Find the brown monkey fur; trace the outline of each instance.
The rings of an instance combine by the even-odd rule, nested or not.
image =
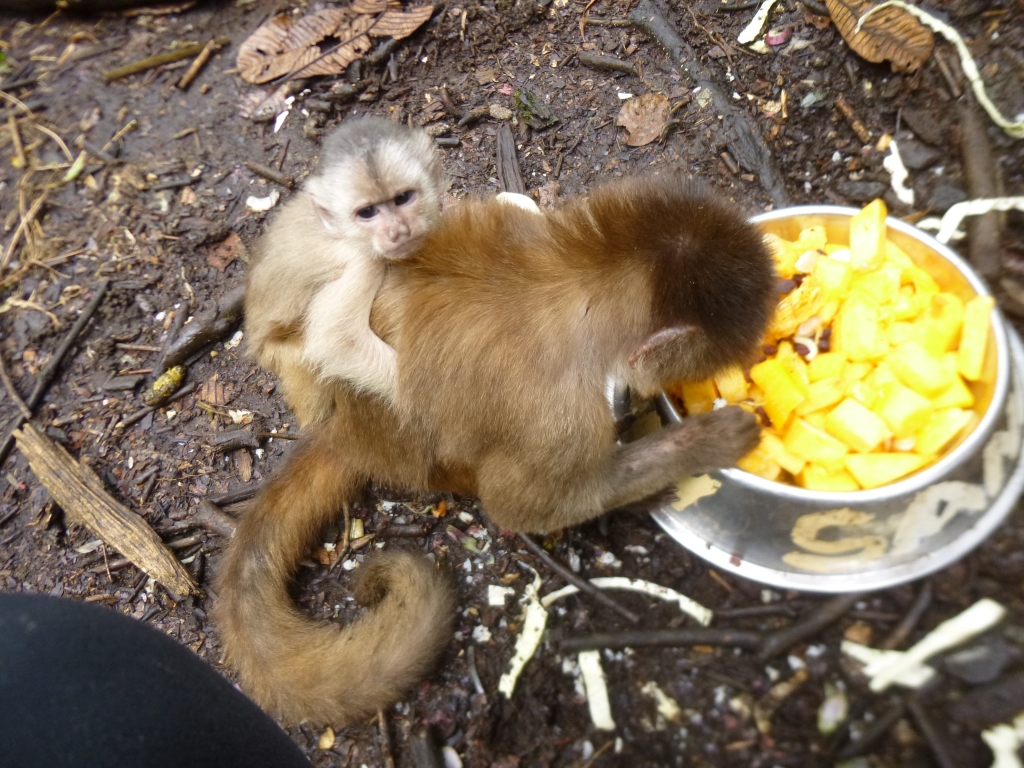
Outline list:
[[[315,622],[299,614],[287,596],[288,579],[317,533],[371,478],[389,485],[476,495],[493,521],[505,529],[542,532],[574,525],[662,490],[683,476],[731,465],[758,442],[755,418],[735,406],[695,417],[620,447],[604,392],[609,375],[625,381],[640,395],[654,394],[663,382],[701,378],[746,357],[760,344],[775,298],[775,272],[761,236],[734,207],[675,175],[620,180],[542,216],[494,201],[460,203],[427,237],[419,253],[394,267],[374,304],[373,327],[398,353],[398,386],[395,406],[336,384],[331,390],[333,409],[327,420],[309,427],[293,454],[242,518],[219,573],[217,617],[228,660],[239,672],[243,686],[265,707],[292,720],[306,718],[344,725],[390,704],[421,679],[449,641],[455,599],[450,587],[423,558],[396,554],[367,565],[363,584],[377,601],[364,618],[344,629]]]

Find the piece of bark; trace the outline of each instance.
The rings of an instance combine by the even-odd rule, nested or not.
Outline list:
[[[217,308],[201,312],[193,318],[192,322],[185,326],[176,339],[169,346],[166,354],[161,362],[161,370],[165,371],[177,365],[182,365],[194,354],[209,344],[216,342],[228,335],[242,321],[245,291],[243,286],[231,292],[218,304]]]
[[[732,155],[745,170],[758,175],[761,185],[778,206],[790,205],[790,198],[771,152],[760,131],[750,118],[735,108],[728,93],[714,82],[709,71],[700,64],[700,58],[683,39],[651,0],[640,0],[636,8],[629,13],[628,18],[633,25],[658,41],[689,81],[689,85],[707,89],[713,98],[714,107],[721,117],[721,124],[727,135],[726,145]]]
[[[525,184],[522,176],[517,157],[514,138],[511,129],[507,123],[502,123],[498,129],[496,137],[497,141],[496,158],[497,174],[500,186],[503,192],[509,192],[521,194],[526,194]]]
[[[141,517],[112,499],[100,478],[88,467],[80,464],[63,448],[42,435],[29,423],[14,433],[19,450],[25,455],[34,474],[71,519],[85,526],[91,532],[171,591],[177,595],[199,594],[199,589],[185,568],[166,547],[160,538]]]
[[[986,130],[987,121],[983,121],[973,104],[963,101],[957,106],[962,137],[960,148],[965,180],[969,199],[999,197],[996,177],[996,168],[989,139]],[[984,277],[991,280],[999,273],[1001,259],[1000,214],[995,211],[978,216],[970,217],[965,221],[968,237],[968,261]]]

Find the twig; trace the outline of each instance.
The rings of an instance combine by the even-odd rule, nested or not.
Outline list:
[[[45,394],[65,356],[100,304],[107,291],[110,283],[109,279],[103,279],[96,286],[93,297],[83,310],[78,319],[66,335],[50,361],[40,374],[36,384],[26,403],[30,411],[34,412]],[[4,463],[14,443],[14,432],[24,424],[26,419],[20,415],[15,420],[10,432],[0,448],[0,466]]]
[[[630,12],[628,18],[635,27],[652,37],[665,49],[669,57],[689,79],[691,84],[707,90],[711,94],[727,136],[727,148],[744,169],[758,175],[762,186],[777,205],[788,205],[790,200],[781,175],[769,148],[758,128],[752,125],[747,117],[734,108],[728,95],[712,81],[700,64],[700,59],[658,9],[651,0],[641,0],[636,8]]]
[[[475,653],[475,646],[471,644],[466,647],[466,659],[468,671],[475,690],[478,695],[483,695],[486,693],[481,680],[476,666]]]
[[[735,608],[717,609],[713,613],[716,619],[737,619],[781,615],[792,617],[798,615],[799,611],[806,607],[806,603],[798,600],[792,600],[767,604]]]
[[[290,189],[294,186],[294,178],[261,164],[255,162],[245,161],[244,166],[254,173],[266,179],[284,187]]]
[[[336,556],[334,560],[330,565],[328,569],[328,573],[332,572],[337,565],[343,560],[349,549],[350,543],[351,517],[348,502],[342,502],[343,516],[343,529],[340,541],[340,546],[336,546],[335,552]]]
[[[973,199],[999,197],[996,179],[996,165],[985,126],[973,104],[966,102],[957,106],[962,138],[960,152],[968,196]],[[968,241],[968,262],[989,281],[998,275],[1001,264],[1001,238],[1000,213],[991,212],[969,219],[967,223]]]
[[[859,738],[851,741],[841,750],[836,755],[836,760],[843,761],[868,753],[875,745],[904,714],[906,710],[903,700],[899,699],[865,729]]]
[[[133,118],[116,132],[109,141],[104,144],[101,151],[107,151],[120,139],[126,134],[137,127],[137,120]]]
[[[104,79],[109,82],[163,65],[185,59],[198,54],[204,49],[204,45],[197,43],[187,44],[176,50],[154,55],[109,71],[103,72]],[[213,41],[221,45],[227,44],[228,40],[224,38],[218,38]]]
[[[12,255],[18,244],[23,234],[35,219],[38,213],[50,192],[50,187],[47,187],[39,197],[34,201],[32,205],[21,220],[13,236],[3,259],[0,263],[0,272],[7,268]]]
[[[754,631],[710,628],[688,628],[669,630],[643,630],[596,634],[588,636],[565,638],[559,644],[560,650],[564,653],[595,649],[616,649],[628,647],[673,647],[695,645],[720,645],[755,650],[761,646],[765,637],[763,633]]]
[[[930,606],[932,598],[932,587],[930,581],[925,581],[922,585],[914,602],[905,616],[899,624],[886,639],[880,647],[886,650],[898,650],[907,640],[910,634],[920,621]]]
[[[193,354],[224,337],[241,321],[244,302],[244,286],[231,292],[219,303],[217,308],[205,311],[196,316],[169,347],[160,364],[161,370],[165,371],[172,367],[182,364]]]
[[[757,7],[761,5],[762,0],[753,0],[751,1],[732,4],[723,2],[718,6],[716,7],[715,11],[722,11],[731,12],[747,10]]]
[[[192,521],[209,531],[226,538],[233,536],[236,526],[236,521],[209,500],[204,499],[200,503],[198,509],[192,514]]]
[[[939,728],[926,712],[916,697],[911,696],[906,698],[905,702],[911,716],[925,740],[928,744],[940,768],[960,768],[964,762],[953,757],[950,747]]]
[[[613,56],[595,54],[588,51],[580,50],[576,55],[579,62],[584,65],[593,69],[623,72],[634,76],[638,75],[636,68],[627,62]]]
[[[526,534],[519,534],[519,537],[529,551],[540,559],[563,580],[572,585],[606,607],[612,609],[635,625],[639,620],[639,616],[626,608],[584,579],[576,575],[557,561],[537,543]]]
[[[219,507],[227,506],[251,499],[258,493],[260,489],[257,483],[252,485],[227,492],[218,496],[214,496],[210,498],[211,502]]]
[[[74,163],[75,158],[66,144],[57,133],[46,127],[35,122],[33,126],[38,130],[51,137],[59,146],[69,162]]]
[[[5,361],[2,355],[0,355],[0,376],[7,391],[9,396],[26,420],[32,417],[32,412],[20,396],[7,370]]]
[[[190,394],[195,390],[196,386],[194,382],[190,382],[184,386],[167,399],[156,406],[147,406],[125,418],[120,420],[115,423],[115,429],[124,429],[135,424],[149,414],[172,403],[177,401]]]
[[[390,737],[388,730],[388,723],[383,709],[378,709],[378,724],[380,739],[380,750],[384,768],[395,768],[394,759],[392,753]]]
[[[863,599],[866,593],[851,593],[837,596],[808,611],[803,617],[791,626],[775,631],[766,637],[758,650],[758,659],[765,661],[784,652],[797,643],[815,634],[840,618],[852,608],[855,603]]]
[[[19,168],[27,168],[28,162],[18,127],[17,122],[17,118],[13,115],[8,116],[8,127],[15,150],[15,158]]]
[[[221,47],[217,40],[211,40],[205,46],[196,58],[178,83],[178,88],[186,90],[191,83],[210,59],[213,53]]]
[[[526,194],[526,190],[516,154],[515,141],[510,128],[508,124],[503,122],[498,129],[496,137],[496,163],[498,180],[502,191],[522,194]]]

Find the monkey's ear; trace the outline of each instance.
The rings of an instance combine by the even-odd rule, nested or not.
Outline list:
[[[327,208],[314,201],[313,206],[321,223],[326,230],[332,234],[337,234],[340,230],[339,223],[332,212]]]
[[[696,326],[689,324],[682,324],[662,329],[654,333],[645,339],[637,349],[632,352],[628,359],[628,364],[631,368],[635,368],[647,358],[658,356],[666,347],[692,339],[700,332]]]

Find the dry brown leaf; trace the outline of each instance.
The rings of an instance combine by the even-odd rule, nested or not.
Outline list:
[[[223,383],[219,381],[219,374],[215,374],[204,382],[197,393],[196,397],[201,401],[217,406],[224,405],[230,402],[234,399],[236,393],[234,387],[228,383]]]
[[[401,39],[411,34],[430,18],[434,9],[429,5],[419,5],[408,8],[394,7],[385,0],[358,0],[348,7],[321,9],[296,18],[288,14],[279,14],[261,25],[239,48],[237,66],[242,78],[251,83],[263,83],[285,75],[311,76],[342,73],[349,64],[365,55],[372,46],[370,37],[390,37]],[[340,43],[322,50],[319,44],[329,38],[338,39]]]
[[[858,33],[854,34],[859,18],[877,4],[868,0],[825,0],[833,21],[845,40],[855,52],[870,62],[891,61],[893,71],[916,71],[928,60],[934,47],[933,33],[910,14],[899,8],[889,7],[871,15]]]
[[[213,267],[223,273],[228,265],[238,257],[245,258],[245,247],[237,233],[232,232],[227,238],[208,252],[207,259],[208,265]]]
[[[239,478],[242,482],[247,483],[251,480],[253,472],[253,460],[248,450],[244,448],[240,448],[231,453],[232,460],[238,473]]]
[[[623,105],[616,120],[616,125],[625,127],[630,133],[627,142],[627,146],[643,146],[654,141],[661,135],[669,116],[669,101],[664,95],[653,93],[627,100]]]

